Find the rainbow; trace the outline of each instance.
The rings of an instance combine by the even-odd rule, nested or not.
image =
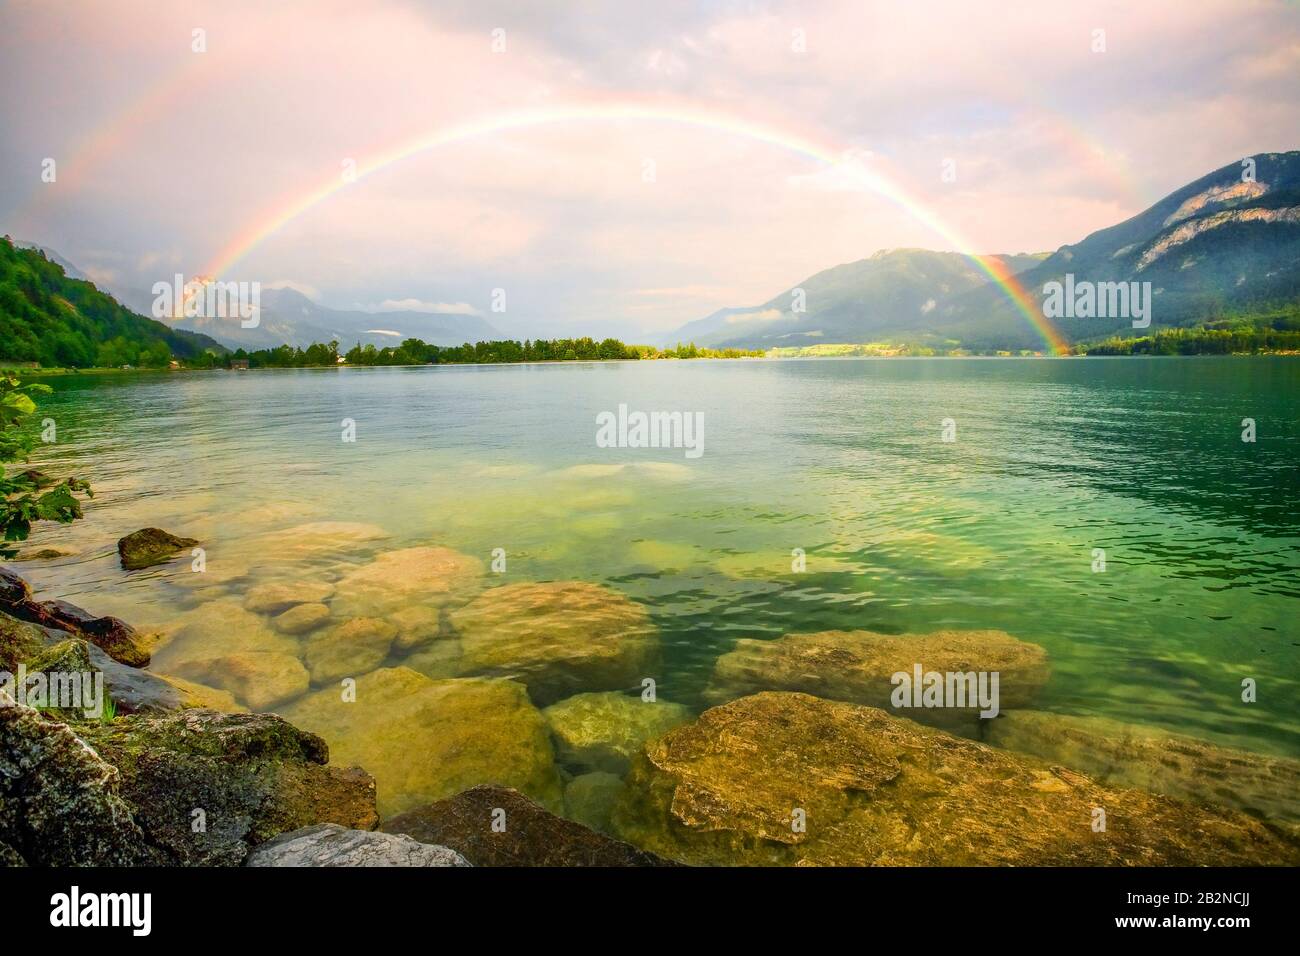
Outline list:
[[[675,105],[619,102],[558,106],[508,113],[439,128],[419,135],[357,162],[353,176],[335,175],[271,207],[230,240],[202,271],[205,276],[215,278],[228,274],[232,267],[283,227],[352,184],[411,157],[445,146],[510,131],[574,122],[649,121],[690,126],[741,137],[809,158],[827,167],[846,171],[852,182],[895,203],[971,261],[994,282],[1056,355],[1068,351],[1068,342],[1040,310],[1035,300],[999,257],[978,254],[965,238],[892,180],[858,162],[850,152],[825,145],[803,135],[731,115]]]

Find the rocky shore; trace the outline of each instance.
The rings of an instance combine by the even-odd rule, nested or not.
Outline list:
[[[742,641],[716,662],[703,713],[636,691],[656,670],[659,640],[643,608],[611,590],[578,581],[487,586],[481,563],[441,547],[388,551],[332,581],[270,580],[216,597],[158,637],[61,602],[37,602],[22,577],[0,568],[0,672],[98,674],[111,705],[102,713],[24,703],[0,689],[0,861],[8,865],[324,866],[1003,865],[1294,865],[1300,861],[1294,805],[1300,762],[1247,754],[1150,730],[1030,710],[1050,673],[1044,649],[997,631],[897,635],[835,631]],[[982,721],[975,706],[913,711],[892,706],[890,675],[919,661],[938,671],[998,670],[1002,675],[1000,716]],[[323,522],[287,539],[301,551],[379,539],[367,526]],[[191,542],[148,529],[131,561],[160,560]]]

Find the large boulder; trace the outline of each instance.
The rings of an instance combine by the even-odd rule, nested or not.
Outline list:
[[[485,568],[481,560],[445,547],[412,547],[378,554],[372,561],[348,573],[337,583],[337,592],[332,605],[336,614],[342,616],[363,616],[381,614],[415,604],[436,607],[467,601],[480,588]]]
[[[119,772],[87,746],[68,726],[46,718],[0,691],[0,858],[39,866],[109,866],[140,865],[163,862],[162,855],[150,848],[126,801],[121,797]]]
[[[456,675],[493,675],[513,677],[526,684],[534,700],[544,705],[582,691],[639,689],[643,678],[654,676],[658,661],[658,636],[644,608],[611,589],[583,582],[519,583],[490,589],[451,615],[451,623],[460,640],[460,656],[453,666]]]
[[[363,764],[376,778],[380,812],[386,817],[451,795],[478,784],[493,783],[514,787],[556,810],[561,806],[560,784],[544,719],[529,699],[523,686],[512,681],[485,679],[433,680],[404,666],[374,671],[355,680],[355,700],[338,688],[325,689],[297,701],[283,712],[291,722],[325,738],[338,760]]]
[[[241,865],[251,848],[285,831],[325,821],[367,830],[378,823],[373,779],[361,769],[328,766],[329,750],[322,739],[299,730],[275,715],[234,715],[199,709],[168,716],[130,716],[103,723],[78,725],[78,733],[106,762],[116,767],[121,777],[120,795],[152,845],[161,849],[171,863],[186,865]]]
[[[1085,772],[1107,785],[1139,788],[1194,802],[1235,808],[1272,821],[1300,824],[1300,760],[1238,750],[1156,728],[1099,717],[1070,716],[1036,711],[1014,711],[986,724],[986,741],[996,746],[1029,754]]]
[[[122,566],[129,570],[137,570],[167,561],[182,551],[195,547],[200,543],[195,539],[179,537],[161,529],[151,527],[138,530],[119,539],[117,546]]]
[[[116,660],[128,666],[143,667],[151,663],[147,641],[126,623],[113,616],[96,616],[79,607],[63,601],[35,602],[29,586],[22,578],[7,569],[0,568],[0,615],[43,627],[60,630],[86,639],[102,649]],[[6,644],[17,637],[10,624],[4,622],[0,627],[0,657],[4,657]]]
[[[765,692],[708,710],[694,723],[674,729],[647,747],[634,766],[612,820],[617,833],[632,843],[665,856],[699,864],[964,865],[1254,865],[1300,863],[1300,843],[1240,812],[1207,810],[1158,795],[1102,787],[1083,775],[895,717],[879,709],[786,692]],[[1097,811],[1103,811],[1105,830],[1095,830]]]
[[[766,690],[796,691],[824,698],[880,707],[921,722],[948,726],[972,722],[981,707],[969,698],[965,707],[911,707],[896,710],[892,707],[893,675],[902,672],[912,679],[919,664],[923,673],[957,674],[997,672],[999,709],[1027,706],[1050,677],[1046,650],[998,630],[944,631],[922,634],[890,635],[867,631],[833,631],[786,635],[778,639],[742,639],[732,651],[718,658],[706,697],[718,703]]]
[[[423,867],[470,866],[460,854],[445,847],[417,842],[409,837],[347,828],[335,824],[325,823],[282,834],[254,849],[244,865],[260,867]]]
[[[435,843],[452,848],[475,866],[647,866],[672,865],[665,860],[551,813],[514,789],[481,785],[439,802],[403,813],[385,822],[381,828],[385,833],[404,834],[424,843]]]
[[[379,618],[355,618],[312,635],[305,645],[305,657],[313,682],[319,684],[336,680],[343,677],[356,677],[376,669],[387,657],[397,631],[393,624]]]
[[[627,772],[633,758],[646,742],[679,725],[692,720],[692,712],[686,706],[656,700],[648,701],[617,692],[593,692],[569,697],[543,710],[553,737],[557,758],[561,763],[578,769],[601,770],[621,775]]]

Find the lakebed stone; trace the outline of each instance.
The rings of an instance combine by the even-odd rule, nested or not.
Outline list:
[[[1008,713],[986,725],[986,741],[995,746],[1025,753],[1081,771],[1108,785],[1138,788],[1194,802],[1234,808],[1268,819],[1291,824],[1300,823],[1300,760],[1236,750],[1150,726],[1132,724],[1101,717],[1084,717],[1025,710]]]
[[[921,722],[947,725],[972,722],[980,708],[978,702],[968,698],[965,707],[954,707],[952,700],[937,708],[892,708],[893,674],[901,672],[912,678],[919,663],[923,673],[998,673],[998,708],[1028,706],[1050,675],[1046,650],[997,630],[941,631],[925,634],[890,635],[867,631],[829,631],[805,634],[788,634],[776,640],[744,639],[717,660],[706,698],[719,703],[764,690],[796,691],[824,698],[880,707]]]
[[[456,851],[474,866],[654,866],[673,865],[668,861],[552,813],[515,790],[498,786],[478,786],[443,800],[402,813],[384,823],[381,828],[386,833],[406,835],[424,843],[440,844]]]
[[[270,714],[227,714],[199,709],[161,717],[139,715],[77,726],[78,733],[93,750],[120,773],[122,798],[151,845],[163,850],[170,862],[188,865],[239,865],[251,848],[280,833],[324,821],[368,830],[377,824],[374,780],[361,769],[327,766],[330,754],[324,741]],[[195,810],[201,813],[202,828],[195,828]]]
[[[652,852],[697,864],[953,865],[1231,865],[1294,864],[1300,860],[1300,842],[1250,817],[1231,811],[1211,811],[1162,796],[1103,787],[1083,775],[895,717],[879,709],[786,692],[763,692],[708,710],[694,723],[674,729],[650,745],[635,763],[612,820],[618,835]],[[1106,830],[1093,832],[1093,809],[1106,811]]]
[[[355,618],[312,636],[305,645],[305,658],[313,682],[318,684],[346,677],[356,677],[376,669],[387,657],[397,630],[394,625],[378,618]]]
[[[576,776],[565,785],[564,794],[565,816],[599,832],[612,833],[611,818],[613,808],[620,797],[624,786],[623,778],[610,772],[594,771]]]
[[[310,675],[297,656],[273,652],[243,651],[186,661],[172,667],[169,672],[174,677],[224,689],[255,711],[266,710],[301,696],[309,689]]]
[[[280,633],[294,635],[301,635],[318,629],[328,622],[331,616],[330,609],[323,603],[309,603],[297,605],[275,616],[271,621],[271,626]]]
[[[338,583],[333,608],[339,616],[367,616],[394,610],[417,603],[436,607],[467,600],[479,589],[485,566],[481,560],[445,547],[413,547],[380,553],[370,562],[346,574]]]
[[[200,543],[195,539],[179,537],[161,529],[151,527],[138,530],[119,539],[117,546],[122,566],[129,570],[137,570],[167,561],[182,551],[195,547]]]
[[[354,700],[347,700],[338,688],[329,688],[307,696],[283,710],[285,717],[297,726],[321,735],[329,744],[337,760],[362,764],[376,778],[381,814],[392,815],[487,782],[514,787],[554,809],[562,806],[560,784],[544,719],[520,684],[505,680],[483,679],[433,680],[404,666],[373,671],[356,679]]]
[[[593,584],[575,581],[513,584],[490,589],[464,607],[452,612],[451,621],[460,643],[460,657],[455,666],[456,674],[509,676],[522,681],[538,704],[548,704],[580,691],[640,689],[642,679],[653,676],[658,662],[658,637],[645,609],[615,591]]]
[[[279,835],[254,849],[244,865],[260,867],[370,867],[374,866],[425,867],[466,866],[470,865],[461,855],[446,847],[420,843],[406,836],[347,828],[327,823],[304,828]]]
[[[310,604],[320,604],[326,601],[334,594],[335,588],[329,582],[305,580],[297,581],[270,582],[252,587],[245,594],[243,604],[244,609],[252,612],[266,614],[280,614],[297,605]]]
[[[551,731],[559,761],[567,765],[619,774],[626,773],[634,756],[638,753],[646,741],[692,719],[692,712],[685,706],[657,700],[649,701],[617,692],[595,692],[575,695],[550,706],[543,711]]]

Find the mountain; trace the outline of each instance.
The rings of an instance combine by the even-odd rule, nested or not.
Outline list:
[[[37,248],[18,248],[7,236],[0,240],[0,360],[15,362],[36,362],[46,366],[88,367],[94,365],[166,365],[171,358],[193,358],[209,350],[222,354],[227,350],[208,336],[175,329],[132,312],[87,280],[69,277],[64,267]]]
[[[989,277],[970,258],[959,253],[911,249],[880,250],[869,258],[837,266],[818,273],[760,305],[747,308],[727,308],[687,324],[664,338],[667,344],[692,341],[699,345],[756,348],[811,345],[819,343],[866,342],[919,331],[932,321],[939,304],[988,283]],[[1017,273],[1038,265],[1046,254],[997,256],[1011,271]],[[795,311],[797,290],[802,290],[806,311]]]
[[[1041,312],[1045,285],[1073,276],[1075,282],[1151,282],[1151,328],[1136,333],[1130,317],[1052,319],[1053,323],[1070,342],[1099,340],[1113,333],[1142,334],[1169,327],[1187,327],[1223,316],[1300,301],[1300,151],[1255,155],[1253,179],[1243,175],[1243,162],[1234,162],[1180,188],[1138,215],[1044,256],[1004,257]],[[1042,338],[995,285],[962,255],[897,249],[819,273],[798,286],[806,291],[807,313],[790,313],[792,289],[752,309],[725,309],[683,327],[667,338],[700,344],[757,347],[842,342],[894,341],[921,344],[959,343],[970,350],[1042,348]]]
[[[414,337],[431,344],[454,345],[502,337],[499,331],[479,316],[456,313],[437,313],[417,311],[371,312],[335,310],[321,306],[291,288],[261,290],[259,323],[255,328],[243,329],[238,318],[185,318],[172,323],[177,327],[207,333],[231,348],[260,349],[287,344],[302,347],[337,339],[345,350],[357,343],[381,346],[396,346],[404,339]]]

